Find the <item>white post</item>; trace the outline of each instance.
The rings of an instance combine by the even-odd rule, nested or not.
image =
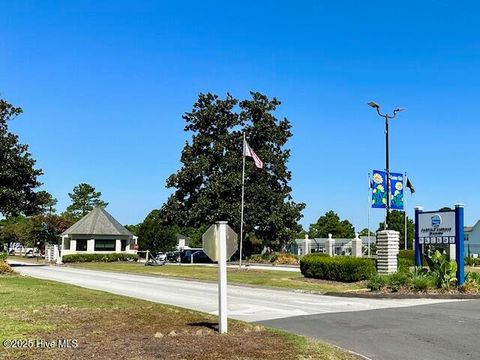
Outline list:
[[[306,255],[311,253],[310,248],[311,240],[309,238],[308,234],[305,235],[304,244],[304,248],[303,255]]]
[[[56,260],[56,264],[62,264],[61,250],[59,252],[59,247],[58,245],[54,245],[54,260]]]
[[[242,263],[243,239],[243,233],[244,211],[244,195],[245,173],[245,162],[246,146],[245,131],[243,134],[243,141],[242,145],[243,149],[243,156],[242,177],[242,181],[241,202],[241,214],[240,235],[240,240],[239,253],[240,257],[239,262],[239,266],[241,269]]]
[[[362,241],[359,236],[359,232],[355,233],[355,237],[352,241],[352,256],[355,257],[361,257],[363,256],[362,245]]]
[[[326,248],[326,250],[329,256],[334,256],[335,254],[335,241],[332,237],[332,234],[328,234],[328,239],[327,239],[325,244]]]
[[[226,253],[227,221],[219,221],[215,224],[217,225],[218,243],[218,271],[219,285],[218,290],[219,312],[219,333],[222,334],[227,333],[228,329],[227,320],[227,276],[226,257]]]
[[[192,252],[190,256],[191,258],[191,265],[195,264],[194,263],[193,257],[193,253]]]
[[[448,253],[451,261],[456,261],[456,245],[454,244],[449,244],[448,249]]]

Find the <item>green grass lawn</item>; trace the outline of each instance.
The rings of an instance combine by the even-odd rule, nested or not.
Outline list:
[[[35,264],[45,264],[46,262],[44,258],[39,257],[35,257],[31,258],[22,256],[10,256],[12,255],[8,256],[8,260],[18,261],[21,262],[25,262]]]
[[[365,283],[356,283],[350,284],[312,279],[306,279],[300,273],[284,271],[243,269],[228,268],[228,279],[229,283],[256,286],[274,287],[318,292],[320,293],[353,291],[365,288]],[[116,262],[114,263],[83,263],[71,264],[67,265],[87,269],[107,271],[113,271],[147,275],[172,277],[211,281],[217,281],[217,267],[176,265],[154,266],[143,266],[145,264],[129,262]]]
[[[287,333],[237,321],[229,321],[229,333],[221,336],[216,330],[217,318],[211,315],[78,287],[60,283],[13,275],[0,277],[0,359],[153,359],[311,359],[352,360],[357,358],[329,345]],[[67,349],[10,349],[2,346],[4,339],[40,339],[50,341],[56,339],[76,339],[79,347]]]

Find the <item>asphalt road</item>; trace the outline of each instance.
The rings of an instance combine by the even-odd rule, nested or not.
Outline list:
[[[480,300],[465,301],[444,303],[389,309],[379,309],[371,311],[338,313],[332,314],[320,314],[287,318],[261,322],[263,324],[307,336],[317,338],[361,354],[371,359],[394,360],[455,360],[480,359]]]

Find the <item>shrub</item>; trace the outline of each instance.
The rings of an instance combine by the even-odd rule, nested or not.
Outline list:
[[[138,255],[135,254],[117,253],[98,254],[92,253],[87,253],[83,254],[74,254],[66,255],[61,258],[64,263],[85,262],[105,262],[126,261],[138,261]]]
[[[299,263],[299,259],[296,255],[288,253],[276,253],[271,256],[270,261],[272,264],[277,265],[298,265]]]
[[[398,256],[399,259],[404,259],[411,260],[412,266],[414,265],[415,255],[414,250],[400,250]]]
[[[300,262],[301,273],[308,278],[312,278],[345,282],[354,282],[368,279],[376,273],[375,262],[371,259],[359,258],[344,256],[333,257],[323,254],[314,253],[314,254],[305,255]]]
[[[0,252],[0,262],[6,262],[8,254],[9,253],[4,252]]]
[[[398,258],[398,271],[401,272],[406,273],[410,272],[410,268],[415,265],[413,264],[412,264],[410,260],[402,258]]]
[[[398,263],[398,271],[401,272],[409,272],[411,267],[415,266],[415,255],[413,250],[400,250],[398,256],[397,255]]]
[[[479,274],[475,272],[468,272],[465,278],[465,283],[468,283],[477,287],[480,289],[480,274]]]
[[[437,288],[448,289],[457,282],[456,274],[457,266],[456,262],[450,260],[446,255],[442,255],[437,249],[431,258],[426,256],[425,258],[427,262],[433,279]]]
[[[247,258],[247,260],[251,263],[269,263],[271,259],[272,255],[270,254],[254,254]]]
[[[387,278],[387,287],[393,292],[397,292],[402,288],[410,288],[412,284],[412,278],[410,273],[398,272],[396,273],[390,274]]]
[[[376,274],[370,278],[367,284],[367,288],[371,291],[377,291],[381,290],[386,287],[387,281],[387,276],[383,275]]]
[[[480,266],[480,258],[466,257],[465,260],[465,265],[470,266]]]
[[[466,274],[465,279],[465,283],[457,289],[461,292],[464,293],[478,293],[480,290],[480,274],[474,272],[470,272]]]
[[[426,276],[422,277],[417,277],[413,278],[412,282],[412,286],[414,290],[421,291],[425,291],[429,288],[433,287],[433,283],[431,278]]]
[[[0,275],[5,275],[12,274],[14,272],[12,268],[10,267],[8,263],[4,262],[0,262]]]

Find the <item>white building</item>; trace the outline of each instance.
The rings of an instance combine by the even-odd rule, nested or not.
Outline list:
[[[129,231],[116,220],[104,209],[100,207],[97,207],[61,234],[61,256],[80,253],[128,253],[132,254],[137,252],[136,244],[138,239]]]
[[[480,257],[480,220],[473,226],[464,228],[464,240],[465,238],[464,246],[465,256],[476,256]]]

